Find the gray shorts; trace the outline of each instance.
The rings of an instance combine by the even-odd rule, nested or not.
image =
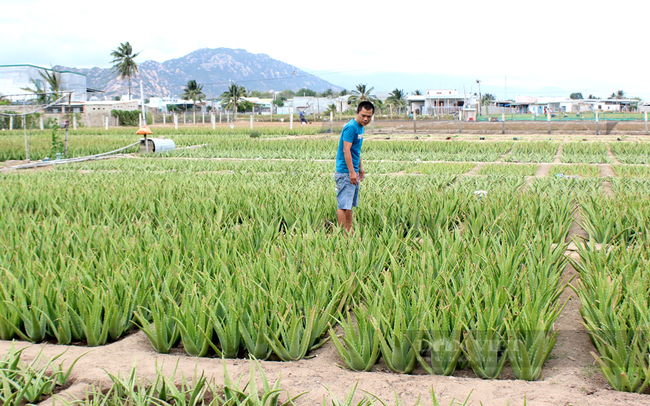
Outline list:
[[[340,173],[336,172],[335,176],[337,197],[338,209],[350,210],[354,207],[358,206],[359,185],[352,185],[348,173]]]

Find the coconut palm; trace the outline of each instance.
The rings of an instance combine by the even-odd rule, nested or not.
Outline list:
[[[133,54],[132,46],[131,46],[128,41],[125,43],[120,43],[120,46],[110,54],[114,59],[110,63],[114,63],[112,70],[115,74],[116,72],[121,79],[128,79],[128,90],[129,100],[131,100],[131,79],[138,71],[137,63],[133,60],[140,54],[138,53]]]
[[[487,106],[491,103],[489,102],[495,100],[495,95],[488,93],[486,93],[482,95],[482,99],[481,102],[483,106]]]
[[[326,110],[324,111],[325,115],[331,114],[335,114],[337,111],[337,107],[335,103],[332,103],[328,105]]]
[[[384,108],[386,107],[386,105],[381,99],[377,98],[373,101],[374,108],[375,106],[375,111],[379,113],[382,113]]]
[[[205,95],[202,91],[204,85],[197,84],[196,80],[192,79],[193,80],[189,80],[180,97],[184,100],[192,100],[194,104],[193,105],[193,122],[196,123],[196,114],[195,110],[196,104],[205,99]]]
[[[46,84],[42,89],[41,86],[42,81],[31,78],[30,80],[34,86],[34,89],[30,88],[22,88],[20,89],[37,94],[37,101],[40,103],[48,103],[57,99],[60,97],[61,78],[61,74],[57,69],[51,68],[52,74],[46,69],[39,71],[39,74]],[[53,93],[49,94],[44,94],[48,91]]]
[[[221,103],[224,108],[228,109],[233,108],[233,119],[236,120],[237,109],[237,105],[241,102],[241,98],[245,96],[246,90],[243,86],[239,86],[233,83],[229,86],[228,90],[220,95],[223,99]]]
[[[422,92],[419,90],[415,90],[413,93],[413,95],[422,95]]]
[[[367,84],[360,84],[356,86],[356,90],[352,90],[351,95],[348,100],[349,105],[357,105],[361,101],[366,100],[372,102],[376,102],[377,98],[376,96],[372,94],[374,87],[367,88]]]
[[[398,110],[398,115],[402,114],[400,109],[406,105],[406,95],[403,89],[395,89],[389,93],[389,97],[385,100],[391,107],[391,115],[392,113],[392,107],[396,107]]]

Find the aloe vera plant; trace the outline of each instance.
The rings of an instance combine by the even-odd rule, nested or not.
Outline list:
[[[205,298],[201,298],[195,293],[186,296],[175,312],[174,318],[177,323],[184,349],[190,356],[202,357],[206,355],[211,346],[213,326],[212,321],[206,311],[210,306],[209,301]]]
[[[147,336],[154,349],[161,353],[169,353],[172,347],[176,345],[180,337],[180,329],[176,320],[176,308],[173,303],[168,297],[154,291],[152,302],[149,309],[140,306],[135,313],[135,318],[139,326]],[[152,323],[148,322],[153,319]]]
[[[348,314],[347,320],[340,319],[338,323],[343,330],[344,336],[339,338],[333,328],[330,328],[329,333],[335,348],[347,367],[356,371],[370,371],[375,364],[380,355],[379,346],[379,334],[371,320],[377,316],[370,311],[367,307],[362,304],[354,307],[353,312],[356,323],[356,330],[350,314]]]
[[[506,334],[508,338],[508,356],[515,378],[530,381],[536,380],[541,376],[543,366],[550,355],[556,342],[558,331],[552,331],[552,326],[562,310],[564,306],[554,306],[549,308],[531,298],[524,305],[512,323],[506,321]]]
[[[265,301],[262,297],[258,297],[254,301],[244,304],[244,310],[240,319],[239,327],[243,343],[250,356],[252,356],[256,359],[265,360],[272,354],[272,349],[266,338],[269,333],[278,327],[274,324],[269,324],[273,320],[277,320],[268,315],[268,309],[270,305],[267,298]]]
[[[294,405],[293,401],[303,396],[307,392],[303,392],[293,397],[289,397],[288,392],[280,388],[281,375],[272,386],[257,359],[250,358],[250,370],[247,383],[242,385],[243,374],[236,380],[231,379],[224,360],[223,366],[224,370],[224,386],[216,386],[217,390],[212,389],[214,393],[219,392],[223,394],[223,399],[218,398],[217,404],[226,406],[231,404],[257,406],[283,406]],[[282,393],[286,393],[288,398],[287,402],[282,402],[278,399]],[[261,386],[261,392],[258,387],[257,374],[260,374]]]
[[[464,309],[464,303],[459,306],[452,309],[437,309],[429,313],[425,319],[424,324],[424,331],[423,342],[421,346],[424,351],[428,350],[430,355],[430,364],[425,360],[419,351],[415,353],[419,362],[429,374],[445,375],[446,376],[450,375],[455,371],[459,358],[462,353],[462,340]]]
[[[476,303],[472,306],[467,307],[468,318],[465,324],[466,334],[463,341],[465,345],[463,351],[472,369],[477,377],[484,379],[494,379],[498,377],[507,359],[507,351],[505,339],[505,325],[503,321],[505,314],[505,308],[495,304],[488,305]]]
[[[22,322],[22,330],[19,325],[14,324],[15,320],[11,320],[4,315],[0,315],[0,318],[12,328],[15,334],[24,340],[34,342],[40,342],[46,339],[48,319],[46,311],[50,306],[45,295],[37,295],[32,299],[28,299],[26,292],[20,287],[16,287],[14,301],[8,302],[8,306],[12,308],[19,316]]]
[[[226,290],[222,296],[213,301],[208,311],[210,320],[221,348],[212,345],[212,347],[218,355],[227,358],[236,358],[240,350],[242,337],[239,325],[240,314],[240,310],[242,306],[243,298],[236,298],[234,292]]]
[[[417,303],[410,303],[397,295],[398,300],[394,302],[394,313],[386,315],[381,315],[380,319],[371,319],[372,322],[376,329],[379,336],[380,346],[382,356],[388,368],[395,372],[404,374],[412,372],[417,365],[417,359],[416,354],[421,351],[421,340],[424,333],[422,323],[422,313],[420,308]]]
[[[278,327],[278,331],[270,331],[265,336],[269,345],[277,357],[283,361],[295,361],[304,358],[311,347],[313,326],[317,316],[317,309],[313,308],[304,314],[290,305],[283,313],[276,312],[271,317],[275,319]]]

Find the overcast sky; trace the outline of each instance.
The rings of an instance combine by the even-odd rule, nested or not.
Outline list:
[[[443,74],[481,79],[482,84],[503,87],[506,76],[508,86],[530,89],[554,86],[604,97],[622,88],[628,95],[650,99],[650,84],[648,80],[648,31],[644,30],[650,9],[648,0],[598,2],[591,0],[567,0],[563,2],[507,0],[406,1],[392,1],[388,7],[383,1],[352,2],[339,0],[287,2],[265,0],[157,2],[115,0],[108,2],[33,0],[1,0],[0,5],[0,64],[61,65],[79,67],[110,67],[110,52],[128,40],[136,51],[143,51],[136,61],[154,60],[159,62],[183,56],[199,48],[241,48],[254,53],[264,53],[329,80],[338,72],[363,77],[363,73],[396,72],[415,74]],[[437,88],[439,83],[425,84],[422,89]]]

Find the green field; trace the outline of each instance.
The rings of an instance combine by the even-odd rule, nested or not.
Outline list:
[[[564,143],[562,159],[579,165],[553,165],[547,177],[526,180],[537,171],[537,164],[486,164],[472,176],[460,176],[475,168],[475,162],[491,162],[508,153],[531,163],[554,156],[558,143],[395,141],[368,140],[363,146],[368,176],[362,185],[360,206],[355,212],[355,234],[347,237],[336,224],[335,187],[332,174],[336,139],[253,139],[244,134],[213,138],[209,133],[179,137],[184,146],[209,140],[205,147],[147,156],[58,165],[51,171],[1,173],[0,268],[4,281],[0,290],[0,339],[94,347],[103,346],[142,330],[154,351],[198,357],[249,358],[286,362],[307,359],[326,343],[334,346],[344,369],[375,372],[378,362],[396,374],[412,374],[416,369],[434,375],[462,374],[480,379],[512,378],[531,382],[543,378],[553,350],[564,345],[555,324],[567,305],[560,298],[568,288],[565,268],[570,261],[580,275],[572,286],[583,305],[581,315],[593,344],[596,364],[612,389],[644,393],[649,379],[646,322],[650,318],[648,234],[650,182],[637,170],[635,178],[611,177],[612,198],[607,195],[593,160],[607,160],[608,143]],[[580,214],[579,259],[569,259],[566,252],[577,210]],[[615,154],[641,155],[646,144],[629,143]],[[118,132],[108,136],[116,144],[125,141]],[[114,144],[102,141],[97,148]]]

